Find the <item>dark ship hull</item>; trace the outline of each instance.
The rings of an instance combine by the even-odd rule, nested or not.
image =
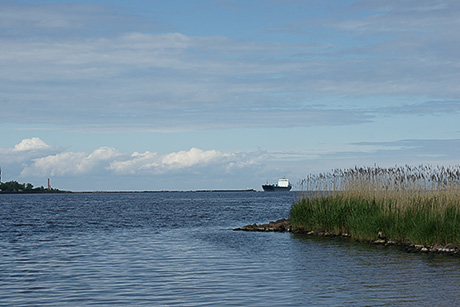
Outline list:
[[[262,185],[263,190],[266,191],[290,191],[292,187],[290,183],[289,184],[289,180],[284,177],[280,179],[279,179],[277,184],[268,184],[268,182],[264,185]]]
[[[262,185],[263,190],[266,191],[290,191],[292,187],[291,185],[290,185],[286,187],[280,187],[276,185],[272,184],[265,184],[267,185]]]

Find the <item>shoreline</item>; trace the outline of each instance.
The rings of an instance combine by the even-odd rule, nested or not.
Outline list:
[[[315,230],[311,230],[300,227],[294,227],[288,219],[283,218],[279,220],[270,222],[265,224],[251,224],[243,226],[242,227],[233,229],[234,231],[265,232],[289,232],[295,234],[303,234],[309,236],[332,237],[336,237],[350,239],[359,242],[384,246],[393,246],[400,247],[402,251],[412,253],[435,254],[439,254],[449,256],[460,257],[460,247],[451,243],[447,244],[436,243],[431,246],[426,246],[417,244],[413,244],[410,242],[401,242],[384,237],[381,233],[377,234],[377,239],[364,241],[355,239],[349,233],[336,233],[324,231],[323,229],[319,228]]]
[[[45,191],[40,190],[36,191],[31,190],[33,191],[0,191],[0,194],[54,194],[71,193],[75,193],[71,191],[52,190],[50,191],[47,190]]]
[[[41,191],[43,190],[37,191],[0,191],[0,194],[46,194],[67,193],[79,194],[87,193],[85,194],[98,193],[111,193],[115,194],[130,193],[187,193],[191,192],[196,193],[203,193],[207,192],[216,193],[225,193],[256,192],[260,191],[253,189],[210,189],[208,190],[142,190],[138,191],[134,190],[120,191],[79,191],[57,190],[53,190],[49,191],[47,190]]]

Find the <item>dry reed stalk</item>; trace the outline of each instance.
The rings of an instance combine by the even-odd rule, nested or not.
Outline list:
[[[321,173],[317,175],[308,175],[301,183],[301,190],[307,192],[301,197],[308,197],[308,192],[314,191],[317,197],[331,196],[336,197],[340,196],[345,199],[372,199],[380,202],[393,204],[391,210],[404,210],[415,207],[419,204],[432,203],[431,210],[442,209],[452,206],[460,206],[460,166],[446,167],[420,165],[416,167],[406,165],[402,167],[395,166],[391,168],[373,167],[358,167],[342,170],[337,168],[330,173]]]

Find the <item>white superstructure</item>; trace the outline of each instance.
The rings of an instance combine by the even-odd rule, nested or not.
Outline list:
[[[278,187],[288,187],[289,185],[289,183],[288,179],[284,178],[280,179],[278,181]]]

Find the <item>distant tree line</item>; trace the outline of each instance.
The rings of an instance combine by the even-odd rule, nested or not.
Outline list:
[[[25,183],[21,184],[16,181],[11,181],[2,183],[1,177],[2,171],[1,166],[0,169],[0,193],[38,193],[42,192],[47,193],[54,192],[61,192],[60,190],[51,188],[48,189],[43,187],[43,186],[35,188],[34,187],[31,183]]]
[[[0,193],[13,193],[24,192],[28,193],[51,192],[59,192],[59,190],[57,189],[51,189],[49,190],[42,186],[34,188],[34,186],[30,183],[19,183],[16,181],[11,181],[7,182],[3,182],[5,183],[0,182]]]

